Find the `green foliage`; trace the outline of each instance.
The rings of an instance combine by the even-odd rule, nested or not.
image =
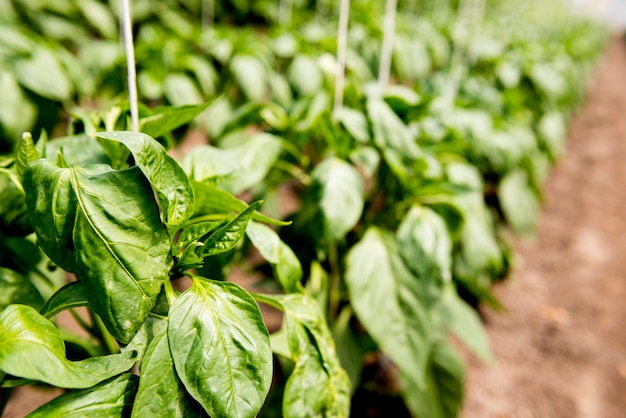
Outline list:
[[[431,1],[400,2],[390,86],[374,85],[380,59],[383,2],[352,0],[343,108],[335,115],[331,104],[335,86],[336,16],[328,1],[293,0],[294,13],[275,0],[206,2],[188,0],[168,2],[133,1],[139,96],[152,107],[140,106],[140,133],[127,132],[129,105],[117,98],[125,89],[121,74],[125,64],[115,28],[116,4],[95,0],[72,2],[10,0],[0,5],[0,152],[14,154],[0,158],[0,330],[0,383],[7,388],[38,381],[70,389],[31,416],[79,416],[84,410],[95,416],[349,416],[351,395],[359,386],[378,391],[377,384],[362,373],[364,357],[390,359],[398,372],[399,394],[414,415],[422,417],[457,417],[462,403],[464,366],[447,340],[450,332],[484,361],[493,358],[474,305],[482,303],[499,308],[491,284],[507,274],[512,258],[500,231],[504,224],[521,233],[532,233],[537,223],[541,187],[551,164],[562,153],[568,120],[583,96],[585,81],[606,37],[596,24],[556,8],[566,21],[550,19],[551,13],[520,13],[521,7],[490,0],[480,32],[452,39],[456,14]],[[169,151],[191,126],[208,137],[208,145],[194,147],[178,163]],[[282,329],[269,335],[255,299],[282,311]],[[62,311],[70,311],[90,337],[79,337],[53,322]],[[252,294],[228,280],[233,273],[260,277]],[[448,64],[459,47],[466,59],[459,71]],[[191,288],[178,292],[182,276],[191,277]],[[53,132],[68,135],[48,141],[46,131]],[[522,19],[526,31],[512,31]],[[140,377],[127,373],[136,363]],[[557,6],[549,0],[541,10]]]

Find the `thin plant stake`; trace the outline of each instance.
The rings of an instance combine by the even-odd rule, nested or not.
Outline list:
[[[335,88],[333,112],[333,120],[337,121],[341,112],[343,100],[343,94],[345,82],[345,73],[347,49],[347,37],[349,17],[350,0],[341,0],[340,8],[338,33],[337,40],[338,44],[337,49],[337,56],[335,78]]]
[[[395,30],[396,18],[397,0],[387,0],[385,9],[383,35],[383,40],[379,70],[379,86],[382,88],[386,86],[389,82],[392,56],[393,51]]]
[[[135,61],[133,41],[132,30],[132,22],[130,4],[130,0],[121,0],[122,21],[124,45],[126,55],[128,75],[128,80],[129,98],[131,118],[131,126],[133,131],[138,132],[139,128],[138,115],[138,101],[136,75]]]

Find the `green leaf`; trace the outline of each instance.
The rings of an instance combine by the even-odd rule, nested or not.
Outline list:
[[[242,142],[230,148],[224,149],[208,146],[199,146],[192,149],[183,162],[186,171],[194,180],[201,181],[218,177],[227,178],[219,184],[224,189],[233,194],[238,194],[255,186],[263,181],[278,158],[282,150],[281,140],[270,134],[261,133],[245,138]]]
[[[62,388],[88,388],[104,380],[130,369],[136,361],[136,352],[130,352],[99,357],[92,357],[81,361],[73,362],[66,360],[64,342],[54,324],[42,316],[33,308],[22,305],[10,305],[0,313],[0,370],[11,375],[43,382]]]
[[[372,98],[367,101],[367,114],[372,126],[374,142],[381,150],[385,150],[389,148],[398,152],[404,157],[411,159],[416,159],[421,155],[421,151],[417,145],[413,135],[410,130],[404,123],[383,100]]]
[[[49,49],[38,47],[32,53],[30,57],[17,60],[14,65],[14,73],[22,85],[30,90],[43,97],[56,101],[62,101],[69,100],[73,93],[73,88],[68,76],[54,52]]]
[[[204,102],[204,100],[198,86],[193,78],[185,73],[177,72],[171,72],[166,75],[163,85],[164,95],[171,104],[175,106],[182,106],[192,104],[200,104]]]
[[[493,358],[485,331],[476,310],[471,307],[463,300],[459,296],[453,284],[451,282],[446,288],[439,310],[441,316],[447,328],[451,330],[461,341],[477,355],[485,361],[491,361]]]
[[[350,408],[350,381],[346,372],[341,366],[337,357],[333,340],[323,315],[314,299],[304,294],[274,295],[258,295],[254,296],[262,302],[272,305],[284,311],[288,343],[292,358],[296,364],[286,384],[283,405],[283,416],[288,417],[348,417]]]
[[[428,359],[427,380],[426,390],[422,390],[412,385],[412,381],[401,374],[399,379],[403,385],[403,396],[408,407],[415,415],[421,418],[444,418],[457,417],[461,409],[463,397],[464,367],[463,362],[455,351],[447,344],[440,344],[433,347]]]
[[[239,241],[244,234],[249,221],[255,209],[263,202],[259,201],[252,204],[231,221],[210,235],[204,243],[204,247],[203,256],[209,256],[219,254],[231,250]]]
[[[524,234],[531,234],[535,232],[539,215],[540,207],[539,199],[535,192],[529,184],[528,178],[525,172],[518,168],[506,175],[501,181],[498,187],[498,196],[506,219],[510,224],[514,231]]]
[[[175,107],[166,107],[154,109],[152,115],[139,119],[140,127],[140,131],[151,137],[156,138],[166,134],[183,125],[190,122],[203,111],[207,108],[209,103],[198,105],[187,105]]]
[[[40,314],[47,318],[51,318],[62,311],[68,309],[88,305],[88,294],[82,282],[73,282],[67,284],[57,291],[49,298],[44,307],[40,310]]]
[[[298,259],[290,248],[280,238],[277,233],[267,226],[254,222],[250,222],[246,230],[246,234],[254,246],[258,249],[260,253],[272,266],[276,276],[284,291],[289,293],[299,291],[299,284],[302,277],[302,268]]]
[[[94,166],[87,169],[76,167],[65,169],[59,168],[44,160],[39,160],[30,165],[24,175],[24,186],[28,211],[41,247],[54,263],[68,271],[76,273],[89,289],[89,305],[102,319],[110,332],[123,343],[128,343],[152,308],[164,280],[167,276],[172,265],[169,239],[160,221],[158,207],[154,199],[152,189],[137,167],[115,172],[106,166]]]
[[[337,318],[332,330],[333,337],[337,350],[337,356],[340,361],[341,366],[345,369],[350,379],[352,390],[353,394],[359,385],[363,368],[363,357],[365,353],[359,342],[356,332],[351,325],[350,321],[354,315],[351,308],[348,306],[343,308]]]
[[[9,138],[16,141],[24,131],[31,130],[36,120],[38,111],[37,106],[30,101],[26,93],[20,86],[14,74],[9,71],[3,71],[0,75],[0,91],[2,91],[2,99],[0,102],[0,125],[4,134]]]
[[[78,165],[83,166],[93,164],[106,164],[111,163],[102,147],[94,138],[86,134],[81,134],[60,138],[56,138],[48,143],[45,149],[45,158],[52,160],[56,159],[61,149],[63,156],[68,166]]]
[[[322,88],[323,76],[321,71],[316,61],[311,57],[304,55],[297,55],[291,63],[288,70],[288,77],[290,82],[301,96],[314,94]]]
[[[173,361],[168,342],[167,327],[163,327],[159,333],[155,335],[146,352],[142,361],[139,388],[132,409],[132,417],[142,418],[147,417],[178,418],[197,417],[202,415],[193,399],[189,399],[184,387],[176,374]]]
[[[260,101],[264,99],[267,93],[267,77],[265,68],[260,60],[254,56],[241,54],[233,57],[230,63],[230,69],[241,90],[246,98],[250,101]]]
[[[554,111],[543,115],[539,121],[538,126],[538,131],[542,139],[548,150],[549,154],[553,160],[561,156],[564,150],[567,131],[567,125],[565,119],[561,113]]]
[[[220,220],[200,222],[196,224],[192,224],[183,228],[176,242],[175,250],[177,252],[204,237],[225,223],[225,220],[221,219]]]
[[[444,220],[435,212],[431,209],[418,206],[413,206],[399,225],[397,233],[397,238],[400,254],[405,263],[415,275],[423,289],[421,294],[424,301],[428,303],[429,308],[440,300],[444,283],[451,281],[452,255],[452,243]]]
[[[363,191],[364,187],[363,182],[357,170],[351,165],[340,159],[331,157],[320,163],[313,171],[314,187],[319,195],[319,203],[324,222],[324,234],[330,240],[338,240],[344,237],[356,224],[360,218],[364,207]]]
[[[25,133],[22,138],[18,144],[16,152],[16,160],[15,165],[17,173],[20,179],[21,179],[24,172],[29,163],[33,162],[40,158],[36,150],[32,137],[29,133]]]
[[[155,190],[163,212],[163,220],[167,225],[175,227],[180,225],[190,218],[194,208],[194,199],[193,190],[185,173],[175,160],[167,154],[165,148],[147,134],[132,132],[107,132],[97,134],[98,138],[107,139],[124,144],[132,153],[136,163]]]
[[[411,382],[414,387],[424,388],[426,367],[431,345],[431,320],[427,315],[421,299],[422,295],[419,280],[408,271],[399,255],[400,248],[391,234],[372,227],[368,229],[361,241],[352,247],[346,258],[346,270],[345,277],[352,306],[359,320],[383,352],[392,360]]]
[[[346,107],[342,107],[339,114],[339,120],[344,127],[353,138],[359,142],[366,144],[369,142],[371,135],[369,129],[367,118],[362,112],[352,109]]]
[[[0,267],[0,310],[12,304],[23,304],[38,308],[43,305],[43,300],[41,295],[35,286],[28,280],[17,272],[6,268]]]
[[[130,373],[125,373],[88,389],[70,391],[56,398],[29,414],[26,418],[41,418],[52,417],[77,418],[85,417],[96,418],[120,418],[128,416],[137,390],[138,377]]]
[[[211,416],[254,417],[259,412],[270,388],[272,372],[272,356],[268,333],[263,322],[259,309],[254,300],[245,290],[233,283],[213,281],[195,276],[193,283],[189,290],[179,297],[170,309],[168,332],[170,348],[176,371],[188,392],[198,401]]]
[[[194,190],[195,200],[195,206],[194,217],[211,216],[217,215],[222,216],[227,216],[234,212],[243,212],[248,206],[247,204],[227,192],[206,183],[197,182],[192,180],[191,184]],[[289,225],[289,222],[280,221],[271,218],[258,212],[254,212],[252,216],[252,220],[280,226]]]

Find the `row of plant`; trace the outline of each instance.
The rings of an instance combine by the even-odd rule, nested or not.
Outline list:
[[[78,416],[87,410],[110,416],[349,416],[350,400],[385,392],[400,396],[411,414],[421,417],[454,417],[462,404],[464,364],[448,340],[450,332],[485,361],[492,357],[474,305],[501,306],[491,292],[493,281],[506,276],[512,257],[501,233],[504,224],[523,234],[534,230],[542,182],[562,150],[568,121],[583,97],[586,79],[605,42],[606,30],[551,1],[538,11],[504,2],[399,2],[391,64],[391,83],[381,83],[382,3],[353,0],[350,13],[343,98],[335,101],[338,7],[327,1],[231,1],[134,2],[135,44],[140,98],[139,133],[123,131],[129,126],[124,82],[124,53],[117,38],[117,4],[97,1],[70,3],[13,0],[0,5],[0,84],[7,97],[0,104],[0,125],[6,157],[1,160],[0,250],[0,367],[3,389],[40,382],[69,390],[31,416]],[[168,153],[191,129],[209,139],[176,161]],[[56,315],[67,309],[90,336],[83,339],[53,322]],[[282,327],[269,334],[257,303],[282,310]],[[246,290],[228,280],[235,271],[262,279]],[[398,370],[393,388],[383,385],[368,370]],[[48,141],[46,131],[68,135]],[[192,279],[190,288],[179,285],[184,276]],[[2,406],[9,400],[10,390],[4,390]],[[86,317],[75,310],[86,305]],[[66,285],[68,271],[76,280]]]

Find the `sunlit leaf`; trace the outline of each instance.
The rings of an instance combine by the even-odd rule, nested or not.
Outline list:
[[[11,375],[43,382],[62,388],[88,388],[104,380],[130,369],[136,360],[137,352],[130,352],[100,357],[92,357],[85,360],[71,362],[66,359],[64,342],[54,324],[42,316],[33,308],[22,305],[10,305],[0,313],[0,370]]]
[[[424,307],[419,280],[407,269],[399,255],[400,249],[393,236],[387,232],[371,227],[347,255],[345,277],[352,306],[361,323],[384,353],[391,358],[415,387],[424,388],[427,361],[431,346],[431,322]]]
[[[42,418],[53,417],[76,418],[86,417],[95,418],[122,418],[129,415],[137,389],[138,377],[130,373],[125,373],[87,389],[70,391],[56,398],[29,414],[26,418]]]
[[[302,277],[302,269],[299,261],[289,246],[287,246],[273,230],[265,225],[254,222],[250,222],[245,232],[254,246],[258,249],[262,256],[273,266],[276,276],[285,292],[293,292],[298,290],[298,285]]]
[[[137,167],[116,172],[105,166],[93,166],[88,169],[74,167],[67,169],[59,168],[44,160],[39,160],[30,165],[24,175],[24,186],[28,210],[41,247],[53,262],[68,271],[73,272],[89,287],[89,305],[102,319],[111,333],[123,343],[128,343],[152,308],[163,281],[172,265],[169,240],[160,220],[158,208],[149,184]]]
[[[255,417],[262,406],[270,387],[272,372],[272,354],[269,342],[269,337],[257,305],[250,295],[236,284],[195,277],[191,288],[178,298],[170,310],[168,330],[170,349],[177,374],[187,390],[204,408],[210,416]]]
[[[163,220],[167,225],[178,226],[185,222],[192,215],[194,208],[194,199],[193,190],[185,173],[175,160],[167,154],[165,149],[156,141],[146,134],[133,132],[109,132],[97,134],[98,138],[107,139],[123,143],[131,152],[137,165],[141,170],[155,190],[163,212]]]

